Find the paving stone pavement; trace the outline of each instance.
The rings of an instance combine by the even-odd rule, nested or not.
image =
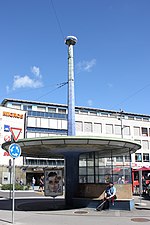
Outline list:
[[[148,225],[150,224],[150,199],[141,199],[137,196],[134,196],[135,202],[135,209],[131,211],[109,210],[102,211],[98,212],[96,211],[92,208],[85,208],[66,210],[41,211],[15,211],[14,214],[14,224],[19,225],[75,225],[90,225],[94,224],[95,225],[105,224],[114,225],[132,225],[143,224],[144,223]],[[10,225],[12,222],[12,211],[8,210],[0,210],[0,225],[4,225],[8,224]]]

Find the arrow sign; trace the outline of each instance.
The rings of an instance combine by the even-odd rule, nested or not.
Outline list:
[[[21,147],[17,144],[14,143],[10,145],[9,148],[9,153],[12,158],[16,158],[20,156],[21,154]]]

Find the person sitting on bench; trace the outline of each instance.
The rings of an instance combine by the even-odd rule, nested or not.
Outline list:
[[[110,201],[111,200],[113,206],[114,202],[114,199],[116,199],[116,188],[114,186],[113,182],[109,182],[109,184],[106,189],[105,191],[104,200]]]
[[[114,201],[116,198],[116,188],[114,186],[113,182],[109,182],[109,184],[106,188],[104,195],[104,198],[101,204],[97,206],[96,210],[99,211],[103,209],[108,209],[109,207],[109,202],[113,203],[111,204],[114,205]]]

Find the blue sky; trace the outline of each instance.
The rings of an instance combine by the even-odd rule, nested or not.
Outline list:
[[[67,103],[67,85],[60,88],[60,84],[67,81],[67,47],[64,43],[64,38],[68,35],[73,35],[78,38],[78,42],[74,48],[75,86],[76,105],[97,108],[116,110],[145,114],[150,114],[149,98],[150,78],[150,0],[144,0],[62,0],[1,0],[0,3],[0,75],[1,82],[0,95],[0,102],[5,98],[12,98],[57,103]]]

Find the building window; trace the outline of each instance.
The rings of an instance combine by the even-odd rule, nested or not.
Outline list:
[[[29,133],[32,132],[32,133],[36,133],[36,137],[38,137],[42,135],[40,134],[44,134],[44,136],[48,134],[52,135],[50,134],[61,135],[67,135],[67,130],[62,129],[58,129],[44,128],[36,127],[38,128],[32,127],[28,127],[27,130],[27,135],[29,138]]]
[[[48,165],[53,166],[64,166],[64,160],[62,159],[63,160],[57,159],[50,159],[52,160],[44,159],[26,158],[25,161],[25,165],[40,165],[44,166]],[[35,169],[36,171],[36,166]]]
[[[142,136],[148,136],[148,129],[144,127],[141,128],[142,134]]]
[[[43,128],[49,128],[48,119],[49,118],[41,118],[41,122],[40,126]]]
[[[106,134],[113,134],[113,125],[111,124],[106,124]]]
[[[121,135],[121,125],[115,125],[115,134],[117,135]]]
[[[66,114],[66,109],[58,108],[58,113],[62,114]]]
[[[134,136],[140,136],[140,127],[134,127]]]
[[[130,161],[130,156],[125,156],[125,162],[130,162],[131,160]]]
[[[80,110],[80,114],[87,115],[88,115],[88,110]]]
[[[97,116],[97,111],[90,111],[90,115],[95,116]]]
[[[97,134],[102,133],[102,124],[100,123],[94,123],[94,133],[99,133]]]
[[[143,140],[142,143],[143,149],[149,149],[149,144],[147,140]]]
[[[134,141],[141,145],[141,140],[134,139]]]
[[[143,120],[144,121],[149,122],[149,118],[144,117]]]
[[[27,122],[28,127],[36,127],[37,126],[36,123],[36,118],[32,117],[28,117]]]
[[[26,110],[24,111],[28,110],[28,111],[32,110],[32,105],[23,105],[23,110]]]
[[[49,128],[54,129],[58,129],[58,125],[57,120],[53,119],[50,119],[49,121],[50,123]]]
[[[129,121],[130,120],[134,120],[134,116],[128,116]]]
[[[109,115],[108,113],[102,112],[101,111],[101,116],[106,117],[110,116]]]
[[[150,135],[150,127],[149,129],[149,137]]]
[[[48,107],[48,112],[53,113],[57,112],[56,111],[56,108],[50,107]]]
[[[12,104],[12,108],[19,109],[21,109],[21,104]]]
[[[149,162],[149,154],[147,153],[143,153],[143,162]]]
[[[62,129],[66,129],[67,131],[67,121],[65,120],[61,120],[62,128]]]
[[[79,109],[75,109],[75,114],[79,114]]]
[[[142,119],[142,117],[136,117],[136,120],[141,121]]]
[[[67,120],[67,114],[62,114],[58,113],[60,114],[56,113],[45,112],[33,111],[28,111],[28,116],[35,117],[41,117],[50,118],[59,119],[63,119]]]
[[[129,126],[125,126],[124,125],[123,130],[124,135],[130,135],[130,127]]]
[[[140,153],[135,153],[135,161],[138,162],[142,162],[142,154]]]
[[[92,123],[90,122],[84,122],[84,132],[92,132]]]
[[[43,107],[37,106],[37,111],[44,112],[46,112],[46,107]]]
[[[76,131],[79,132],[83,132],[83,122],[79,121],[76,121],[75,123],[76,127]]]
[[[110,116],[112,118],[117,118],[117,114],[115,113],[111,113]],[[120,119],[120,118],[119,117],[119,119]]]

